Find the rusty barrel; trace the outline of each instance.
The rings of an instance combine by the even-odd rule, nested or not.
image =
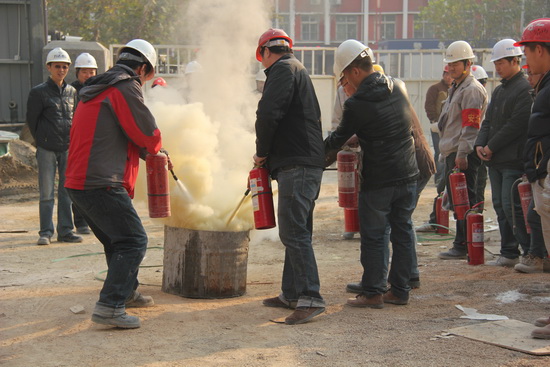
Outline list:
[[[227,298],[241,296],[246,292],[246,285],[249,239],[249,231],[237,232],[207,231],[165,226],[162,292],[168,293],[190,298]]]

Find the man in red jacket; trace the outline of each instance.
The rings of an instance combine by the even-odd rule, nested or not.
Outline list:
[[[65,185],[72,200],[104,247],[108,268],[108,273],[92,316],[93,322],[124,328],[140,328],[139,317],[126,315],[126,307],[147,307],[154,304],[152,297],[143,296],[137,291],[138,283],[137,276],[139,266],[147,249],[147,235],[131,201],[138,172],[140,155],[143,159],[147,153],[156,154],[161,148],[161,136],[152,114],[143,102],[142,85],[152,79],[157,58],[155,48],[146,41],[138,39],[131,41],[120,50],[116,65],[105,73],[89,79],[80,93],[80,101],[73,120]]]

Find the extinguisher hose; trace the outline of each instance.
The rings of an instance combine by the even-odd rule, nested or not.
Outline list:
[[[228,219],[226,223],[226,225],[227,227],[230,223],[232,221],[244,202],[246,198],[250,192],[250,188],[248,187],[245,192],[243,197],[240,201],[237,206],[232,213]]]
[[[511,207],[512,219],[512,229],[514,234],[516,234],[517,228],[517,224],[515,214],[515,206],[516,202],[515,201],[515,197],[514,193],[517,193],[519,183],[522,181],[522,178],[518,178],[512,185],[511,189],[510,198]]]

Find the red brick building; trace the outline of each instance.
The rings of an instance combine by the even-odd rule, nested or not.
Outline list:
[[[373,48],[389,49],[438,48],[439,43],[432,33],[429,24],[421,23],[418,17],[421,7],[428,5],[428,0],[271,0],[273,4],[273,13],[272,26],[284,29],[294,39],[296,46],[336,46],[346,39],[358,39]]]

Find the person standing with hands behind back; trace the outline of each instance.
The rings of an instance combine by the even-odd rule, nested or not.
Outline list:
[[[267,78],[264,87],[263,93],[258,105],[256,124],[256,153],[253,158],[255,166],[267,165],[273,178],[277,180],[279,191],[278,216],[279,234],[281,241],[285,247],[285,260],[282,279],[282,292],[278,297],[268,298],[263,301],[264,305],[270,307],[295,308],[294,312],[284,320],[286,324],[299,324],[307,322],[325,310],[325,302],[320,294],[320,284],[317,266],[312,245],[312,227],[314,205],[319,193],[324,164],[324,150],[320,117],[320,109],[312,83],[306,69],[292,54],[292,39],[281,29],[269,29],[260,37],[256,53],[256,59],[264,65]]]
[[[120,49],[116,65],[105,73],[89,79],[80,94],[80,101],[74,117],[68,161],[66,187],[78,210],[84,217],[95,235],[103,245],[108,266],[108,272],[92,315],[92,322],[123,328],[138,328],[142,325],[138,317],[126,314],[126,307],[148,307],[154,304],[152,297],[141,295],[137,289],[139,284],[137,277],[139,266],[145,254],[148,242],[144,227],[132,204],[134,189],[139,167],[139,158],[145,158],[146,154],[157,154],[161,149],[161,135],[154,118],[144,102],[142,90],[143,84],[154,77],[157,57],[154,47],[146,40],[134,39]]]
[[[55,179],[57,169],[59,178],[58,192],[57,231],[57,240],[61,242],[82,242],[82,237],[73,234],[73,225],[71,209],[71,200],[64,187],[70,132],[75,104],[76,90],[65,82],[66,77],[71,61],[67,52],[61,48],[55,48],[47,54],[46,66],[50,75],[47,81],[32,88],[29,94],[27,106],[27,120],[29,129],[37,145],[36,157],[38,165],[38,179],[40,198],[39,206],[40,228],[37,245],[49,245],[54,232],[53,216]]]

